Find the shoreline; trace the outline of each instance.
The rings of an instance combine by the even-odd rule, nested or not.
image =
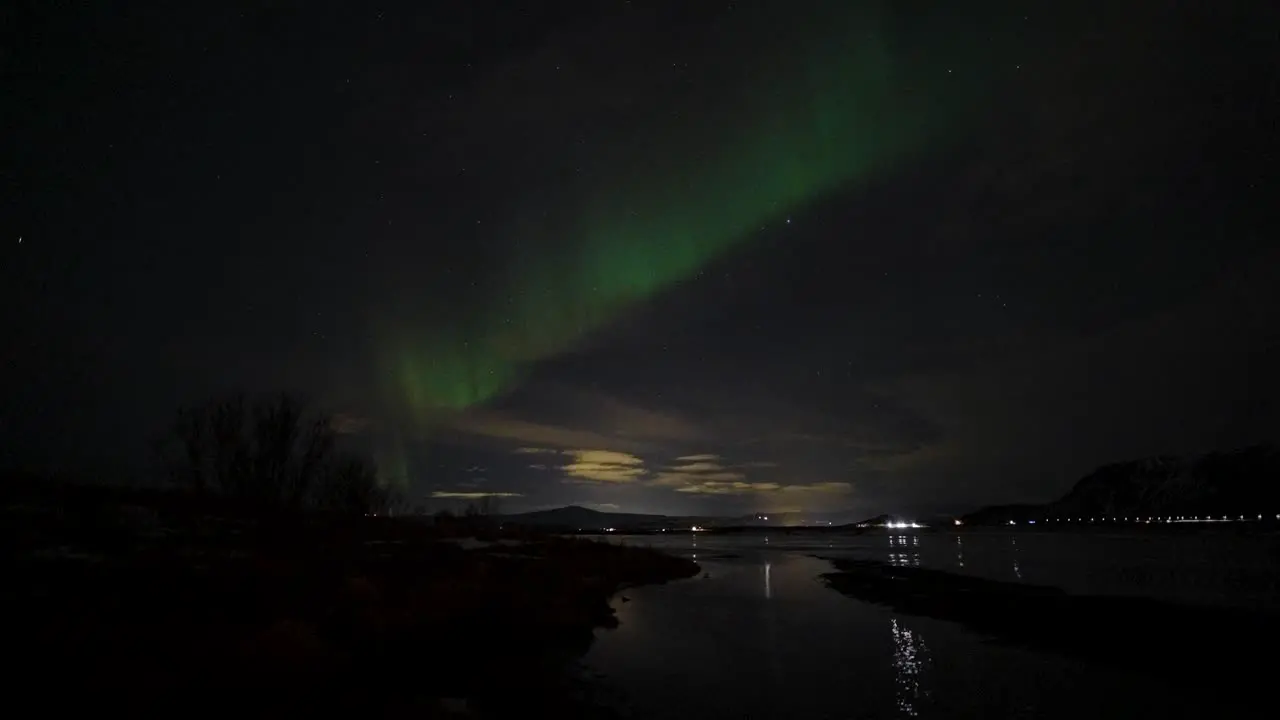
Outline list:
[[[1144,597],[1070,594],[1058,588],[993,580],[932,569],[894,566],[877,561],[812,556],[830,563],[836,570],[820,576],[828,587],[854,599],[892,609],[896,612],[954,622],[997,642],[1073,657],[1085,661],[1136,667],[1166,680],[1217,691],[1230,687],[1234,699],[1267,688],[1270,664],[1250,661],[1260,652],[1267,653],[1280,641],[1280,618],[1273,612],[1203,605],[1178,604]]]
[[[62,487],[20,493],[10,486],[3,507],[6,583],[0,595],[8,608],[7,653],[29,688],[57,679],[61,697],[74,702],[78,691],[91,693],[100,708],[120,707],[148,713],[190,711],[193,697],[234,708],[238,713],[347,709],[373,715],[410,711],[430,717],[462,706],[475,717],[545,706],[572,715],[589,711],[574,704],[568,685],[568,665],[588,650],[596,628],[617,625],[609,600],[623,588],[698,575],[697,563],[650,549],[529,534],[505,535],[482,523],[449,534],[413,520],[322,517],[302,514],[255,517],[180,495]],[[467,550],[455,539],[478,536]]]

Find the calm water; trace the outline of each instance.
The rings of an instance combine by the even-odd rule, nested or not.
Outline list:
[[[698,559],[708,576],[657,586],[632,589],[613,601],[621,626],[601,632],[583,664],[604,702],[635,718],[1107,717],[1220,715],[1229,699],[1172,689],[1137,670],[1128,672],[987,642],[958,624],[898,614],[848,598],[825,587],[817,576],[831,568],[809,553],[860,557],[1063,587],[1079,592],[1120,592],[1254,605],[1267,593],[1239,591],[1233,578],[1249,572],[1274,574],[1276,538],[972,533],[862,536],[829,543],[783,536],[765,538],[690,536],[620,539],[635,544],[648,544]],[[1179,584],[1166,574],[1186,574],[1191,582]]]

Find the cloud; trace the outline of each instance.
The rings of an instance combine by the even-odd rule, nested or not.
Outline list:
[[[685,463],[667,467],[649,482],[650,486],[671,488],[680,493],[708,495],[767,495],[808,496],[842,494],[850,492],[853,487],[847,482],[821,482],[805,484],[784,484],[777,482],[748,481],[746,475],[737,468],[731,468],[712,461],[717,456],[709,455],[692,455],[676,459]],[[772,467],[774,463],[755,463],[748,465]]]
[[[635,440],[603,434],[595,431],[554,424],[528,421],[503,412],[474,408],[454,416],[447,421],[445,428],[465,438],[494,440],[520,444],[513,452],[526,455],[552,454],[566,449],[579,448],[606,448],[629,452],[634,451],[642,452],[649,447]]]
[[[777,483],[767,482],[757,482],[706,480],[689,483],[677,488],[675,492],[720,495],[736,495],[757,492],[775,492],[781,488]]]
[[[672,469],[658,474],[651,482],[652,485],[660,487],[681,487],[686,485],[712,481],[717,482],[733,482],[745,479],[745,475],[739,472],[724,470],[717,472],[689,472]]]
[[[581,449],[564,451],[572,460],[559,468],[565,473],[567,480],[571,480],[610,483],[628,483],[638,480],[646,473],[642,458],[626,453],[600,449]]]
[[[852,484],[847,482],[816,482],[818,483],[786,485],[781,487],[781,492],[788,494],[846,494],[852,492],[853,488]]]
[[[484,492],[452,491],[436,491],[431,494],[431,498],[446,499],[480,499],[488,497],[500,498],[523,497],[523,494],[510,492]]]
[[[721,465],[710,462],[695,462],[689,464],[669,467],[672,472],[686,473],[717,472],[726,469]]]
[[[342,435],[360,434],[366,430],[371,426],[372,422],[370,418],[355,416],[347,414],[339,413],[332,417],[332,426],[335,433]]]
[[[671,487],[686,491],[682,488],[700,486],[709,483],[738,483],[745,480],[745,475],[740,471],[727,468],[715,461],[719,459],[719,455],[709,454],[698,454],[678,457],[676,462],[684,464],[669,465],[651,481],[652,485],[659,487]]]
[[[752,469],[766,469],[779,467],[779,463],[766,461],[755,461],[753,462],[747,462],[742,464],[740,467]]]
[[[710,480],[687,485],[677,488],[676,492],[702,494],[723,495],[766,494],[771,495],[841,495],[852,492],[852,484],[843,482],[823,482],[807,484],[783,485],[771,482],[720,481]]]
[[[704,432],[698,425],[683,417],[669,412],[652,410],[602,393],[595,389],[587,390],[569,387],[559,387],[558,392],[582,422],[605,429],[613,436],[659,441],[693,442],[703,438]]]
[[[572,450],[564,451],[564,454],[574,457],[578,461],[626,465],[643,465],[643,459],[628,453],[598,449],[584,449],[582,450]]]
[[[473,441],[483,439],[503,441],[518,446],[512,451],[518,454],[546,454],[579,448],[601,448],[636,453],[650,452],[667,443],[696,442],[705,436],[702,428],[683,416],[647,408],[603,394],[593,388],[586,389],[563,383],[552,383],[525,388],[505,398],[502,407],[474,407],[441,419],[441,429],[451,431]]]

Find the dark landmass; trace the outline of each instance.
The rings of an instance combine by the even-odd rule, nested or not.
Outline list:
[[[1280,449],[1272,445],[1260,445],[1229,452],[1216,452],[1190,457],[1162,456],[1102,466],[1077,482],[1069,492],[1057,501],[1041,505],[1009,505],[984,508],[962,518],[966,525],[1021,523],[1055,518],[1124,520],[1136,522],[1138,518],[1199,517],[1261,519],[1273,522],[1280,511]]]
[[[1025,524],[1033,520],[1043,521],[1049,513],[1049,505],[1021,504],[987,506],[976,511],[965,515],[961,518],[964,526],[1006,525],[1010,522]]]
[[[572,703],[564,669],[591,644],[594,628],[616,623],[607,601],[619,588],[697,575],[697,564],[651,550],[517,532],[501,532],[483,519],[474,519],[466,548],[429,524],[409,520],[248,511],[225,499],[182,493],[13,481],[0,484],[4,568],[5,652],[10,670],[10,703],[29,700],[46,710],[92,697],[95,710],[125,709],[153,713],[217,707],[255,716],[276,710],[438,715],[441,698],[464,698],[479,717],[547,710],[568,717],[584,708]]]
[[[607,531],[633,534],[690,531],[696,526],[709,532],[723,532],[753,529],[794,530],[804,528],[819,529],[853,525],[845,520],[839,522],[835,520],[849,516],[848,512],[817,514],[785,513],[781,514],[757,513],[740,516],[677,516],[646,514],[602,512],[579,506],[566,507],[525,513],[504,515],[500,518],[504,525],[539,529],[545,531],[570,534],[596,534]]]
[[[894,518],[887,514],[882,514],[874,517],[867,518],[856,523],[856,525],[867,526],[881,526],[894,520]]]
[[[504,515],[501,519],[504,525],[509,525],[575,533],[580,532],[596,533],[609,528],[628,531],[643,530],[658,530],[677,527],[688,529],[692,524],[692,519],[671,516],[629,513],[616,513],[602,512],[579,506],[569,506],[561,508],[517,514]]]
[[[847,524],[827,526],[729,526],[721,527],[709,526],[700,531],[698,535],[727,535],[770,536],[844,536],[861,535],[879,529],[859,524]]]
[[[1212,688],[1232,688],[1234,700],[1244,693],[1269,691],[1271,668],[1269,655],[1280,639],[1280,617],[1266,612],[1176,604],[1136,597],[1071,595],[1057,588],[996,581],[923,568],[892,566],[874,561],[823,558],[839,570],[822,576],[830,587],[859,600],[886,606],[900,612],[958,622],[975,631],[998,640],[1089,660],[1141,668],[1152,674]]]

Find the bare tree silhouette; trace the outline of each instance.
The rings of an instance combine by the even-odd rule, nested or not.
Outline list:
[[[364,514],[388,511],[403,498],[380,483],[375,465],[364,457],[336,452],[337,436],[331,416],[309,410],[303,401],[284,393],[250,403],[242,394],[232,394],[209,401],[201,406],[179,409],[168,448],[177,447],[163,454],[171,481],[199,492],[214,491],[230,497],[262,505],[296,509],[308,507],[347,514]]]

